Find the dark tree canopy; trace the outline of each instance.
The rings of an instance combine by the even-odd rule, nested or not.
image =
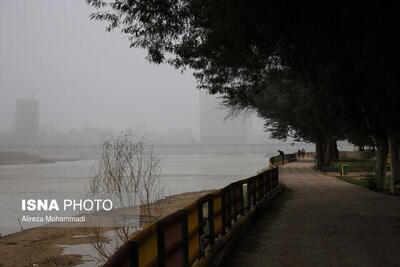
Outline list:
[[[287,1],[258,0],[252,1],[228,0],[85,0],[99,10],[92,15],[92,19],[108,22],[108,30],[118,29],[129,38],[132,46],[148,49],[148,60],[157,63],[168,63],[178,68],[192,68],[199,87],[213,94],[220,93],[225,96],[225,104],[234,109],[252,109],[265,119],[267,127],[272,131],[273,136],[282,139],[291,136],[302,140],[325,144],[328,154],[330,145],[338,139],[358,136],[361,141],[361,135],[372,136],[374,141],[386,135],[396,152],[400,148],[398,105],[400,98],[396,95],[400,84],[400,40],[398,36],[400,21],[400,0],[378,1]]]
[[[274,70],[288,71],[307,86],[311,84],[316,90],[327,90],[331,104],[337,110],[338,116],[346,108],[351,113],[370,116],[384,104],[390,114],[392,90],[398,86],[398,67],[400,44],[396,34],[400,20],[399,1],[275,1],[189,0],[117,0],[113,1],[87,0],[89,4],[99,8],[99,12],[93,14],[92,18],[109,22],[108,30],[119,29],[129,37],[132,46],[145,48],[148,52],[148,59],[156,63],[168,62],[179,68],[191,68],[195,70],[200,87],[208,89],[212,93],[232,93],[244,86],[259,90],[263,84],[254,84]],[[344,98],[351,102],[359,105],[348,105]],[[381,112],[383,118],[388,117]]]

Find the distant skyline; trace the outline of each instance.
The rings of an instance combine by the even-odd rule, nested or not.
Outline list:
[[[122,130],[134,127],[137,121],[145,121],[148,129],[165,132],[171,129],[191,128],[197,139],[199,136],[199,91],[196,87],[196,82],[190,71],[181,72],[168,65],[155,65],[145,61],[146,54],[144,50],[129,48],[129,42],[118,32],[105,32],[105,25],[88,19],[92,10],[82,1],[57,1],[45,0],[31,1],[27,0],[19,1],[5,0],[0,3],[0,131],[9,131],[13,129],[14,120],[15,100],[21,98],[36,97],[40,104],[40,125],[51,124],[58,130],[65,131],[72,129],[80,129],[86,126]],[[259,128],[262,132],[261,122],[257,121]]]
[[[219,106],[219,100],[214,96],[202,93],[199,100],[200,126],[200,132],[196,133],[190,128],[168,128],[168,131],[160,131],[152,129],[148,129],[146,121],[142,120],[135,121],[134,127],[128,127],[122,130],[115,129],[108,127],[96,127],[85,126],[79,129],[74,128],[65,131],[56,128],[51,122],[46,123],[42,123],[39,118],[40,104],[38,100],[34,97],[15,100],[14,125],[13,130],[5,131],[0,131],[0,147],[20,146],[67,145],[99,145],[107,135],[125,133],[131,134],[133,137],[141,140],[147,144],[203,144],[207,145],[214,144],[245,144],[264,143],[268,140],[266,134],[254,128],[251,117],[243,116],[226,119],[226,111]]]
[[[197,96],[196,84],[190,72],[181,73],[168,65],[155,66],[145,60],[146,53],[142,50],[129,48],[129,44],[119,32],[109,33],[105,31],[105,25],[89,20],[90,10],[84,1],[0,1],[0,111],[1,115],[0,130],[9,130],[13,128],[14,108],[15,99],[29,97],[33,95],[39,100],[41,107],[41,123],[51,122],[57,129],[64,130],[89,126],[109,127],[119,129],[132,127],[137,119],[144,119],[150,128],[161,129],[188,127],[193,128],[197,127]]]
[[[190,70],[182,73],[168,65],[154,65],[146,61],[145,50],[129,48],[129,42],[118,32],[105,32],[105,25],[88,19],[92,11],[83,1],[21,0],[23,1],[1,0],[0,8],[0,131],[9,131],[13,129],[15,104],[15,99],[35,96],[40,104],[40,124],[51,124],[60,131],[67,131],[71,129],[80,129],[86,126],[93,127],[110,128],[121,130],[134,127],[137,121],[145,121],[148,129],[165,132],[171,129],[191,128],[198,139],[199,127],[199,91],[196,87],[196,82]],[[261,120],[254,122],[262,133]]]

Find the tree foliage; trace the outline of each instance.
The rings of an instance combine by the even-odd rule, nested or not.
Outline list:
[[[247,108],[255,110],[264,118],[274,137],[283,138],[289,136],[308,141],[325,144],[327,154],[332,141],[352,135],[387,136],[394,139],[392,150],[398,152],[399,119],[396,115],[399,98],[395,95],[400,85],[400,42],[397,33],[400,22],[400,4],[398,0],[378,1],[287,1],[257,0],[253,1],[227,0],[86,0],[99,10],[91,18],[108,22],[108,30],[119,29],[128,36],[132,46],[148,49],[148,60],[157,63],[168,63],[178,68],[192,68],[198,81],[198,86],[211,92],[225,95],[225,103],[234,109]]]

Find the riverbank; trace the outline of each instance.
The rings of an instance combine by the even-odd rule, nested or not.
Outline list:
[[[62,161],[71,161],[80,160],[83,158],[73,157],[59,157],[45,158],[37,154],[33,154],[24,152],[16,151],[0,151],[0,165],[26,164],[33,164],[52,163]]]
[[[83,254],[71,254],[65,255],[64,248],[69,246],[82,245],[89,249],[90,238],[87,235],[87,229],[76,227],[39,227],[26,230],[5,236],[0,238],[0,267],[13,266],[36,266],[58,266],[73,266],[84,263],[86,259]],[[194,201],[210,192],[212,190],[202,190],[204,191],[191,192],[170,196],[161,201],[162,208],[161,217],[168,215],[176,210],[184,207]]]

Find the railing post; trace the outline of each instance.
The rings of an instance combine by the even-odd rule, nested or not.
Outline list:
[[[268,191],[271,191],[272,187],[272,180],[274,169],[272,169],[268,171],[268,177],[267,175],[268,183]]]
[[[236,203],[237,205],[236,188],[234,184],[233,189],[232,191],[231,189],[232,194],[233,210],[233,221],[236,222],[237,220],[237,208]]]
[[[280,184],[279,183],[279,169],[277,169],[276,172],[276,185]]]
[[[232,206],[231,195],[231,187],[229,186],[227,190],[228,194],[225,194],[228,196],[227,201],[227,206],[228,210],[227,219],[226,224],[227,222],[227,228],[230,229],[231,229],[232,225],[231,221],[232,219],[231,209],[232,210],[231,204]]]
[[[199,258],[201,258],[204,256],[203,245],[202,239],[204,234],[203,223],[203,204],[202,199],[200,199],[196,202],[198,202],[198,223],[199,241]]]
[[[268,178],[267,176],[268,180],[268,192],[270,192],[272,187],[271,183],[272,177],[272,172],[274,171],[271,170],[269,171],[268,172]]]
[[[221,192],[221,209],[222,225],[222,235],[225,235],[226,231],[226,214],[225,210],[226,206],[225,199],[225,189],[222,189]]]
[[[271,189],[275,188],[274,187],[276,172],[276,168],[274,169],[273,170],[271,174]]]
[[[208,215],[209,233],[211,242],[210,242],[212,246],[215,242],[214,237],[215,233],[214,228],[214,210],[213,199],[212,195],[209,195],[208,198]]]
[[[264,186],[263,188],[264,192],[264,196],[266,195],[268,191],[267,188],[267,179],[266,172],[264,172],[263,175],[263,180]]]
[[[276,167],[274,170],[273,168],[271,183],[272,188],[276,187],[275,186],[276,173],[276,169],[277,169]]]
[[[247,212],[249,212],[251,208],[252,203],[251,202],[251,193],[252,195],[251,186],[251,182],[249,179],[247,182],[247,204],[248,202],[247,208]]]
[[[243,187],[243,183],[240,183],[240,210],[241,208],[240,212],[241,216],[244,216],[244,200]]]
[[[255,178],[255,186],[254,184],[255,188],[255,198],[257,202],[259,199],[259,178],[257,175]]]
[[[188,211],[184,209],[180,211],[182,216],[182,241],[183,261],[183,267],[189,267],[189,249],[188,230]]]
[[[161,220],[157,221],[157,258],[158,266],[160,267],[164,267],[165,265],[165,248],[164,231],[164,227],[163,222],[164,221]]]
[[[260,175],[260,181],[261,185],[260,186],[261,198],[265,197],[264,196],[265,191],[264,180],[264,175],[262,172]]]
[[[130,240],[129,243],[129,267],[139,267],[139,259],[138,246],[138,242],[133,240]]]
[[[256,180],[257,179],[253,179],[252,183],[253,185],[253,195],[254,193],[253,198],[253,207],[257,206],[256,205],[257,195]]]

